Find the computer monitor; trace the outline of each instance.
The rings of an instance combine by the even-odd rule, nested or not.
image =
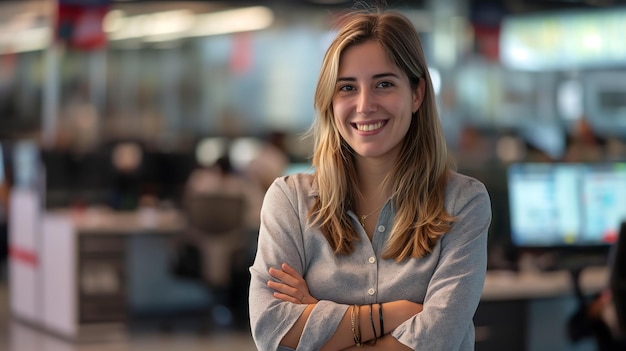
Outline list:
[[[510,165],[507,170],[507,184],[510,213],[511,240],[514,246],[520,249],[571,253],[576,252],[589,255],[604,260],[609,248],[618,238],[621,222],[626,219],[626,173],[626,162],[612,162],[610,163],[519,163]],[[581,261],[580,265],[586,264]]]

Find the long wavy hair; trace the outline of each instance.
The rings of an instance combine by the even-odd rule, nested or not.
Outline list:
[[[392,190],[392,201],[396,214],[390,236],[383,254],[383,258],[401,261],[410,258],[424,257],[430,253],[440,237],[448,231],[455,219],[444,209],[444,193],[450,168],[445,138],[439,121],[434,92],[419,37],[412,23],[402,14],[391,11],[374,13],[363,11],[346,14],[341,20],[337,35],[330,45],[325,55],[319,77],[314,99],[316,119],[310,131],[314,140],[314,150],[312,164],[315,170],[314,179],[320,193],[309,214],[310,223],[318,225],[335,254],[347,255],[353,252],[355,241],[359,240],[356,224],[347,214],[347,210],[354,209],[355,202],[361,195],[358,186],[354,152],[342,137],[335,124],[332,103],[336,85],[341,55],[347,48],[368,41],[377,41],[388,54],[388,58],[408,76],[411,87],[416,90],[420,79],[424,79],[425,87],[424,98],[421,106],[413,116],[409,129],[403,140],[399,157],[385,179],[383,186],[390,186]]]

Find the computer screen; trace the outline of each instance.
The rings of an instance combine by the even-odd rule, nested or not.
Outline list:
[[[621,222],[626,219],[626,174],[626,162],[614,162],[610,163],[519,163],[510,165],[507,170],[507,177],[510,213],[511,239],[514,246],[527,248],[574,247],[597,247],[608,246],[615,242],[619,234]]]

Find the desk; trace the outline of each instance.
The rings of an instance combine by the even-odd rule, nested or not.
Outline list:
[[[146,209],[132,212],[118,212],[103,208],[92,208],[84,210],[60,210],[35,213],[30,220],[37,224],[29,231],[16,231],[13,236],[15,244],[21,241],[20,235],[26,233],[33,244],[29,246],[29,271],[22,269],[25,260],[15,257],[10,260],[11,271],[15,273],[10,276],[11,294],[17,298],[11,298],[11,310],[18,319],[45,330],[71,340],[111,340],[125,337],[126,330],[128,285],[127,280],[127,238],[139,235],[173,235],[186,229],[186,220],[181,212],[173,209],[167,210]],[[29,194],[26,198],[30,207],[37,208],[37,203]]]
[[[173,234],[178,233],[186,228],[187,224],[185,216],[178,209],[163,209],[145,208],[134,211],[114,211],[107,208],[101,208],[95,207],[82,210],[61,210],[49,211],[45,214],[49,216],[57,216],[70,218],[76,231],[81,235],[95,236],[100,234],[109,235],[113,234],[118,235],[157,234]]]
[[[570,295],[574,293],[571,273],[567,271],[530,272],[491,271],[487,273],[482,299],[485,301],[545,298],[566,295]],[[608,286],[609,273],[607,267],[590,267],[582,271],[580,278],[581,288],[585,294],[593,294]]]
[[[476,330],[476,351],[500,350],[515,351],[584,351],[596,350],[591,339],[574,345],[569,341],[566,328],[568,319],[577,309],[578,303],[574,295],[574,287],[571,274],[567,271],[541,272],[517,272],[489,271],[487,275],[482,297],[474,319]],[[609,274],[607,267],[590,267],[582,271],[579,282],[583,293],[590,296],[605,288],[608,284]]]

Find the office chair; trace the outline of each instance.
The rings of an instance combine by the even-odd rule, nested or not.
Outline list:
[[[211,311],[214,321],[220,325],[227,325],[232,323],[233,315],[233,308],[237,308],[237,304],[244,304],[246,301],[233,301],[233,296],[238,296],[233,290],[233,276],[236,270],[235,263],[237,257],[247,249],[247,240],[245,240],[245,222],[244,222],[246,203],[242,195],[215,193],[210,194],[201,193],[190,195],[185,201],[185,209],[190,230],[195,232],[198,237],[199,248],[202,255],[202,277],[214,301]]]
[[[186,208],[189,224],[192,227],[200,230],[211,236],[222,236],[234,231],[238,230],[243,227],[244,214],[245,208],[245,200],[242,195],[236,195],[215,193],[213,194],[197,194],[189,196],[186,201]]]

